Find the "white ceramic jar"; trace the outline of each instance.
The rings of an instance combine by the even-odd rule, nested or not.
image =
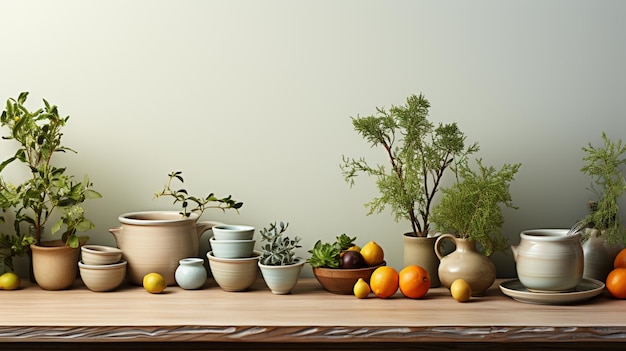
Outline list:
[[[512,246],[518,277],[521,283],[529,290],[542,292],[546,291],[553,292],[574,290],[581,281],[583,276],[584,258],[579,234],[567,235],[568,229],[536,229],[522,231],[520,244]]]
[[[179,261],[179,265],[175,272],[175,280],[179,287],[189,290],[198,289],[205,285],[207,278],[207,272],[204,266],[204,260],[200,258],[184,258]]]

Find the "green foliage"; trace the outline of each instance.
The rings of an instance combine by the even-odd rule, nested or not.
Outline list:
[[[585,164],[581,171],[591,177],[598,189],[592,184],[590,190],[596,194],[598,199],[593,206],[592,211],[582,220],[586,225],[599,229],[609,246],[617,243],[626,244],[626,231],[620,220],[618,200],[626,190],[626,181],[620,167],[626,164],[626,160],[623,156],[626,152],[626,145],[623,145],[621,140],[613,143],[603,131],[602,138],[604,143],[603,147],[596,148],[590,143],[581,149],[587,154],[583,159]]]
[[[335,239],[337,239],[337,243],[341,250],[345,250],[355,245],[354,243],[356,239],[356,237],[350,237],[346,234],[344,233],[342,234]]]
[[[459,174],[460,180],[448,188],[443,188],[441,201],[433,208],[432,220],[440,231],[449,231],[455,233],[462,238],[473,240],[481,246],[484,254],[489,256],[495,251],[502,251],[506,249],[506,239],[501,232],[501,228],[504,222],[501,205],[511,208],[516,208],[512,203],[509,187],[521,164],[510,165],[506,164],[498,171],[493,167],[487,167],[482,164],[482,159],[477,159],[478,171],[473,171],[468,165],[464,165],[459,168]]]
[[[79,241],[85,241],[87,237],[78,237],[76,233],[92,229],[94,224],[84,216],[84,211],[80,206],[86,199],[101,198],[100,194],[91,188],[92,184],[86,175],[81,182],[76,182],[73,176],[66,174],[66,168],[55,166],[52,162],[53,154],[60,152],[77,152],[61,144],[62,130],[70,116],[61,117],[56,106],[50,104],[44,99],[44,107],[32,112],[24,106],[29,92],[22,92],[16,100],[11,98],[7,101],[5,110],[0,117],[1,126],[9,128],[11,134],[2,139],[14,140],[20,145],[15,154],[0,164],[0,172],[11,163],[18,161],[27,166],[31,173],[31,177],[19,185],[13,185],[0,179],[0,204],[5,208],[16,207],[14,226],[18,240],[12,241],[14,246],[24,242],[23,238],[26,234],[22,231],[20,224],[26,223],[34,228],[34,242],[40,244],[43,229],[52,214],[59,210],[61,214],[59,221],[52,225],[53,235],[65,225],[66,229],[62,237],[67,246],[78,247]]]
[[[311,253],[311,257],[306,261],[314,268],[318,267],[337,268],[340,266],[340,261],[341,247],[336,243],[323,243],[319,239],[315,244],[312,250],[307,251]]]
[[[181,216],[189,217],[192,212],[197,212],[200,216],[206,209],[215,208],[225,211],[227,209],[234,209],[238,212],[239,208],[243,206],[243,202],[238,202],[232,199],[230,195],[224,198],[218,198],[212,193],[203,198],[189,195],[188,194],[187,190],[183,189],[176,190],[172,189],[172,181],[176,179],[182,183],[184,183],[181,171],[175,171],[168,174],[168,181],[165,188],[155,193],[155,198],[166,196],[175,198],[173,204],[180,203],[182,204],[182,209]],[[190,211],[188,208],[190,203],[194,203],[196,205]]]
[[[346,181],[353,187],[355,178],[361,173],[375,177],[380,196],[365,204],[369,210],[368,215],[380,212],[389,207],[396,221],[406,219],[410,221],[414,236],[426,236],[430,228],[430,210],[442,179],[448,168],[456,169],[459,165],[465,163],[468,155],[479,150],[477,143],[465,146],[465,136],[459,129],[456,123],[435,125],[428,120],[429,101],[422,94],[408,97],[404,106],[392,106],[388,111],[383,108],[377,108],[377,115],[352,118],[354,129],[373,147],[383,147],[389,162],[389,168],[379,165],[371,165],[363,158],[356,159],[343,156],[343,161],[340,167]]]
[[[275,223],[271,223],[269,228],[263,228],[260,232],[263,244],[261,245],[262,252],[260,259],[261,264],[274,266],[295,264],[295,249],[301,247],[298,243],[302,240],[298,235],[292,239],[284,235],[289,225],[281,221],[279,225],[280,229]]]

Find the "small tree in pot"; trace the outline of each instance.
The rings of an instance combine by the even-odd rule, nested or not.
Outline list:
[[[22,92],[17,99],[9,99],[0,118],[1,125],[9,128],[10,134],[2,139],[16,140],[19,146],[15,154],[0,164],[0,172],[7,166],[15,161],[19,161],[29,169],[31,176],[21,184],[14,186],[3,180],[0,184],[1,199],[7,206],[16,208],[14,226],[17,246],[32,242],[31,249],[37,249],[42,243],[43,229],[55,212],[60,212],[59,218],[51,227],[52,235],[66,227],[61,237],[63,246],[73,249],[71,254],[78,258],[78,246],[89,238],[76,234],[94,228],[93,222],[86,218],[81,204],[88,199],[101,198],[100,194],[91,188],[92,184],[86,174],[81,182],[77,182],[73,176],[66,174],[66,167],[56,167],[52,162],[53,156],[60,152],[76,152],[61,144],[62,130],[70,116],[61,117],[56,106],[50,104],[44,99],[44,107],[34,111],[28,110],[25,105],[28,96],[28,92]],[[38,279],[36,268],[35,266],[35,278],[40,286],[42,280]],[[76,262],[74,262],[74,273],[70,285],[76,275]],[[46,280],[54,281],[61,279],[50,276]],[[28,234],[22,226],[25,222],[29,228]],[[20,247],[13,247],[17,253],[22,251]],[[57,290],[45,285],[41,287]],[[33,266],[37,265],[33,257]],[[29,236],[32,240],[24,240]]]
[[[433,208],[432,219],[436,225],[437,229],[447,233],[439,237],[436,246],[437,253],[442,262],[439,267],[439,274],[442,284],[449,288],[452,282],[458,278],[466,280],[470,285],[474,294],[480,295],[494,282],[496,275],[495,265],[487,258],[495,251],[504,251],[507,246],[507,241],[501,231],[504,220],[501,206],[516,208],[512,203],[509,187],[522,164],[506,164],[498,171],[493,167],[484,166],[481,159],[477,159],[478,170],[473,170],[466,164],[459,169],[460,180],[448,188],[442,189],[443,195],[440,202]],[[445,257],[439,250],[439,242],[446,239],[454,240],[456,244],[456,251]],[[476,244],[482,253],[476,252]]]
[[[297,283],[302,268],[306,260],[300,257],[296,257],[295,250],[300,247],[299,243],[301,239],[298,235],[292,239],[284,235],[288,227],[288,223],[280,222],[281,224],[271,223],[269,228],[263,228],[260,232],[262,239],[262,251],[259,262],[259,266],[267,285],[274,294],[287,294],[291,292]]]
[[[376,115],[352,118],[354,129],[373,147],[381,147],[385,153],[389,162],[388,166],[370,164],[363,158],[356,159],[343,156],[343,161],[340,167],[347,182],[352,186],[357,175],[364,174],[375,177],[380,196],[367,203],[368,215],[379,212],[389,207],[396,220],[408,220],[412,228],[411,232],[405,235],[405,265],[418,264],[427,269],[432,280],[432,286],[438,286],[437,269],[438,261],[433,248],[434,241],[427,243],[424,250],[408,251],[407,245],[415,240],[408,240],[407,236],[414,237],[427,237],[431,229],[430,220],[430,212],[440,185],[448,169],[454,169],[466,161],[468,155],[478,151],[477,143],[466,146],[465,142],[466,138],[455,123],[434,125],[428,118],[430,102],[421,94],[408,97],[404,106],[393,106],[388,110],[378,107]]]

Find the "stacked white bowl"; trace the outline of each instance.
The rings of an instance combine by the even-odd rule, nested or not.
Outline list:
[[[255,240],[253,238],[255,227],[244,225],[229,225],[225,224],[212,227],[213,236],[209,240],[212,249],[207,254],[211,271],[216,282],[224,291],[241,291],[246,290],[252,286],[256,280],[258,275],[258,261],[260,254],[258,251],[254,251]]]
[[[100,245],[85,245],[81,247],[81,259],[78,264],[80,272],[81,278],[88,289],[99,292],[110,291],[116,289],[125,279],[127,262],[122,259],[122,251],[118,248]]]

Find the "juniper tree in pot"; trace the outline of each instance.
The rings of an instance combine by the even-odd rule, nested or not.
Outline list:
[[[437,254],[441,260],[439,274],[442,284],[449,288],[453,281],[459,278],[466,280],[471,286],[473,295],[480,295],[493,284],[496,277],[496,268],[488,257],[495,251],[504,251],[508,243],[501,231],[504,219],[502,206],[515,209],[509,189],[510,185],[522,164],[504,164],[500,170],[483,165],[482,160],[477,159],[478,170],[473,170],[467,164],[459,168],[459,181],[447,188],[442,189],[443,196],[438,204],[433,208],[432,219],[438,229],[446,233],[439,237],[435,246]],[[439,243],[447,239],[455,241],[456,250],[447,256],[439,251]]]
[[[265,281],[267,285],[274,294],[287,294],[291,292],[297,283],[300,273],[305,262],[304,258],[296,257],[295,249],[300,247],[298,244],[302,238],[296,236],[292,239],[286,236],[285,233],[288,227],[289,223],[279,222],[281,224],[271,223],[269,228],[263,228],[260,232],[262,240],[262,252],[258,264]]]
[[[587,228],[582,232],[584,259],[584,277],[604,281],[613,267],[613,261],[620,249],[626,245],[626,230],[620,216],[619,209],[619,201],[626,190],[626,182],[622,169],[626,163],[626,145],[623,145],[622,140],[612,141],[603,131],[602,135],[603,147],[594,147],[591,143],[581,149],[587,154],[583,159],[585,163],[581,170],[585,174],[589,175],[593,180],[590,189],[597,197],[589,203],[590,213],[578,223]]]
[[[86,218],[82,204],[88,199],[101,198],[100,194],[94,190],[88,176],[79,181],[66,173],[66,168],[56,166],[52,161],[55,154],[75,151],[61,144],[62,130],[69,118],[60,116],[57,106],[49,104],[44,98],[44,107],[31,112],[25,105],[29,92],[22,92],[17,99],[10,98],[0,118],[1,126],[9,128],[10,134],[2,138],[16,141],[18,146],[15,154],[0,164],[0,173],[11,163],[18,161],[30,171],[30,177],[18,185],[11,185],[3,179],[0,188],[1,197],[10,207],[15,208],[14,230],[20,244],[32,242],[31,248],[33,257],[32,267],[36,283],[45,289],[52,290],[66,289],[74,282],[77,270],[77,261],[81,242],[85,242],[88,238],[77,234],[94,228],[94,224]],[[43,230],[56,213],[59,213],[58,220],[51,225],[52,235],[64,229],[59,242],[42,242]],[[41,258],[41,254],[55,254],[55,259]],[[65,261],[65,266],[55,268],[51,265]],[[39,272],[39,268],[50,269],[44,272]],[[26,236],[32,239],[25,240]]]
[[[364,158],[351,158],[344,155],[340,167],[346,181],[353,187],[356,177],[360,174],[375,177],[380,195],[364,205],[369,209],[368,215],[390,209],[396,221],[408,220],[412,230],[404,235],[404,265],[415,264],[424,267],[431,277],[431,287],[439,286],[437,271],[439,261],[434,252],[434,238],[431,231],[430,212],[440,185],[449,169],[453,170],[467,160],[467,156],[479,150],[477,143],[466,145],[466,137],[455,123],[434,125],[428,118],[430,103],[422,94],[409,96],[404,106],[393,106],[388,110],[378,107],[375,115],[352,118],[354,129],[373,147],[382,149],[388,161],[387,165],[373,165]]]

